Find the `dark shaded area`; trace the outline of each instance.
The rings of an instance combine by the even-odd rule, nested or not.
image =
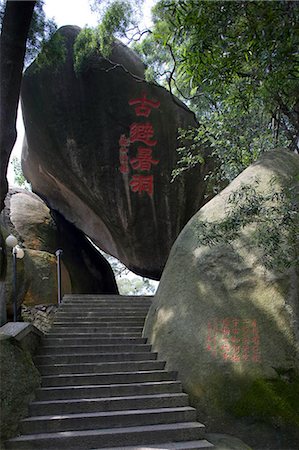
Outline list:
[[[51,214],[57,226],[57,247],[63,249],[62,259],[70,275],[72,289],[72,293],[105,294],[118,294],[118,289],[112,268],[106,259],[95,249],[82,232],[64,218],[61,214],[56,211],[52,211]]]
[[[8,190],[8,185],[6,175],[9,158],[17,136],[16,129],[16,123],[17,111],[25,52],[26,48],[26,42],[34,7],[36,2],[34,1],[7,1],[3,18],[0,42],[0,212],[4,207],[4,200]]]

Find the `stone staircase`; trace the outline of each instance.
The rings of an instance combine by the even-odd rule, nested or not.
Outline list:
[[[188,396],[182,392],[181,383],[176,380],[176,373],[164,370],[165,362],[157,360],[157,355],[141,336],[144,322],[152,297],[76,295],[67,295],[57,313],[52,328],[44,339],[39,353],[36,357],[36,363],[42,375],[42,387],[36,392],[36,400],[30,404],[30,416],[22,421],[21,426],[22,435],[6,442],[7,449],[18,450],[50,450],[125,449],[129,450],[138,449],[206,449],[214,447],[203,438],[204,426],[196,421],[196,411],[188,405]]]

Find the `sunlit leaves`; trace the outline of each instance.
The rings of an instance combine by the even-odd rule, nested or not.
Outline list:
[[[293,180],[288,187],[278,190],[276,180],[272,179],[269,184],[266,194],[261,191],[260,180],[255,180],[252,185],[244,184],[230,195],[225,218],[221,221],[211,222],[201,221],[198,227],[198,238],[201,244],[211,246],[231,243],[241,237],[246,227],[253,225],[255,230],[250,232],[250,240],[244,242],[245,248],[252,252],[252,248],[260,249],[260,261],[266,268],[284,271],[291,266],[299,266],[299,246],[297,229],[299,217],[298,204],[298,180]]]
[[[74,68],[77,73],[83,69],[85,63],[92,55],[96,53],[99,48],[99,41],[98,34],[95,29],[87,28],[82,29],[76,39],[74,46]]]
[[[111,45],[114,40],[116,36],[124,36],[131,25],[135,26],[136,24],[133,17],[133,7],[129,1],[115,0],[107,10],[103,17],[100,25],[99,26],[99,40],[101,52],[104,56],[109,56],[111,49]]]

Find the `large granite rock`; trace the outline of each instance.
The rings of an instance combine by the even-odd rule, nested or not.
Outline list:
[[[83,233],[66,220],[57,212],[51,212],[44,202],[36,195],[21,189],[11,189],[5,200],[6,205],[0,216],[0,224],[3,228],[4,237],[11,233],[17,237],[23,244],[25,251],[25,258],[17,261],[18,291],[18,307],[22,304],[31,305],[55,303],[57,296],[56,258],[55,251],[59,248],[63,249],[62,262],[62,293],[104,293],[111,294],[118,293],[116,282],[112,269],[107,261],[86,238]],[[8,317],[11,318],[13,297],[12,286],[12,259],[9,254],[7,261],[7,273],[2,303],[7,304]]]
[[[281,226],[282,241],[271,241],[272,223],[267,223],[267,238],[269,252],[254,244],[258,228],[267,220],[266,213],[271,214],[270,207],[277,206],[273,196],[273,203],[268,202],[260,221],[240,228],[240,234],[228,242],[221,240],[209,246],[202,243],[205,238],[203,222],[208,230],[216,224],[224,224],[232,207],[232,193],[249,192],[247,185],[263,197],[281,191],[282,187],[293,196],[293,206],[298,200],[299,156],[286,151],[276,151],[264,154],[262,158],[244,171],[224,190],[203,207],[189,222],[176,240],[163,273],[158,290],[146,320],[144,334],[162,359],[166,360],[168,370],[178,370],[185,389],[191,396],[192,402],[198,409],[199,418],[214,431],[230,433],[241,437],[255,448],[271,449],[298,448],[299,432],[299,351],[299,296],[298,264],[289,268],[271,269],[265,261],[273,250],[295,257],[298,253],[298,212],[291,236],[286,227]],[[280,207],[286,206],[286,216],[290,210],[285,197]],[[247,205],[255,205],[254,198],[249,196]],[[240,220],[247,220],[241,215]],[[292,244],[287,245],[288,238]]]
[[[163,88],[143,81],[144,66],[135,53],[119,42],[115,44],[109,60],[97,56],[90,59],[82,73],[76,75],[74,71],[73,44],[80,30],[73,26],[66,26],[57,31],[63,36],[67,52],[65,63],[58,66],[38,69],[35,62],[25,72],[22,87],[22,104],[26,134],[22,157],[22,164],[25,177],[31,182],[34,192],[47,199],[47,203],[86,234],[104,251],[116,257],[134,272],[153,278],[159,278],[173,243],[182,228],[193,214],[202,206],[205,200],[206,183],[204,178],[209,169],[208,163],[190,171],[179,180],[171,183],[171,173],[177,161],[178,129],[197,125],[194,116],[182,103]]]
[[[55,223],[51,216],[49,209],[43,201],[38,196],[23,189],[11,189],[5,202],[7,214],[9,214],[9,221],[20,238],[28,248],[41,251],[46,251],[54,253],[57,245],[57,228]]]

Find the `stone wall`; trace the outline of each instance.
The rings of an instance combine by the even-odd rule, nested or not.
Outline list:
[[[32,323],[36,328],[45,333],[47,333],[51,327],[55,314],[58,308],[58,305],[37,305],[29,307],[29,306],[22,305],[22,318],[24,321]]]

